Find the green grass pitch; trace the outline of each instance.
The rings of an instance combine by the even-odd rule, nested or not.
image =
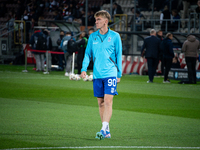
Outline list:
[[[24,66],[0,65],[0,149],[11,149],[18,148],[37,149],[125,149],[200,149],[200,81],[195,85],[181,85],[176,81],[171,81],[171,84],[162,84],[163,78],[155,77],[153,84],[147,84],[148,76],[130,75],[123,76],[117,88],[119,95],[114,97],[113,106],[113,115],[110,122],[110,126],[112,138],[101,140],[95,139],[95,134],[101,129],[101,121],[99,115],[97,101],[93,94],[92,82],[76,81],[72,81],[65,77],[63,72],[52,71],[49,75],[45,75],[41,72],[34,72],[31,66],[28,67],[28,73],[23,73]]]

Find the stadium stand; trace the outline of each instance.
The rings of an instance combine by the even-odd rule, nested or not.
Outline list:
[[[145,74],[148,70],[145,58],[140,58],[140,49],[144,38],[149,35],[149,31],[153,28],[157,30],[161,30],[160,17],[162,13],[163,8],[156,10],[152,12],[151,5],[148,4],[148,9],[139,11],[145,17],[142,21],[142,27],[141,31],[134,31],[129,24],[134,15],[131,11],[132,6],[137,10],[141,10],[138,6],[138,0],[113,0],[113,4],[115,2],[120,5],[124,14],[114,23],[114,19],[110,22],[111,26],[113,23],[116,24],[110,27],[121,34],[123,45],[123,73],[126,74],[134,73],[141,74]],[[31,17],[25,22],[30,24],[30,28],[27,34],[31,35],[33,30],[34,25],[35,25],[31,18],[38,18],[42,16],[46,27],[59,27],[59,29],[49,33],[53,40],[53,44],[54,48],[57,44],[55,39],[57,39],[59,35],[59,30],[72,31],[74,27],[76,31],[75,34],[78,34],[80,31],[85,30],[85,26],[82,26],[84,18],[87,14],[85,14],[85,2],[81,0],[74,0],[73,2],[76,12],[71,24],[63,20],[63,11],[64,7],[63,0],[57,0],[58,3],[51,8],[45,3],[41,14],[37,13],[35,17],[33,11],[35,8],[38,12],[40,7],[40,3],[38,4],[26,3],[26,7],[22,9],[28,10],[28,17]],[[184,57],[184,54],[181,53],[181,48],[182,44],[186,39],[186,35],[190,33],[196,35],[198,39],[200,39],[199,35],[200,31],[200,19],[198,18],[198,14],[196,14],[195,10],[197,6],[196,4],[191,4],[188,11],[190,12],[185,19],[187,25],[183,28],[182,25],[183,20],[180,19],[178,29],[175,31],[173,31],[174,37],[173,41],[174,47],[174,51],[178,57],[181,64],[181,68],[185,68],[186,65]],[[8,31],[6,23],[8,22],[9,17],[14,11],[15,15],[19,12],[20,5],[14,0],[7,1],[3,0],[0,3],[4,3],[6,8],[5,16],[0,18],[0,38],[4,40],[12,37],[14,35],[7,34]],[[109,13],[111,7],[110,0],[88,0],[88,10],[95,12],[101,9],[107,10]],[[9,54],[15,54],[16,50],[15,45],[10,44],[13,46],[8,47],[14,51]],[[161,73],[161,62],[158,65],[157,73]],[[182,7],[180,8],[179,15],[182,16],[184,12]],[[200,69],[199,61],[195,68]],[[22,11],[21,16],[23,20],[25,16]],[[80,24],[75,27],[73,26],[75,23]],[[19,51],[19,47],[17,47],[17,52]],[[165,35],[168,31],[164,31]],[[8,41],[12,42],[13,39]],[[167,1],[164,0],[163,3]],[[151,0],[148,2],[152,2]],[[18,32],[15,33],[18,34]]]

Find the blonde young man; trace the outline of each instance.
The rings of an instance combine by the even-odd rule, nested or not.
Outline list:
[[[108,12],[104,10],[100,10],[95,14],[96,24],[97,31],[91,34],[89,38],[82,66],[81,75],[82,79],[86,77],[87,68],[91,59],[93,59],[94,64],[93,67],[93,86],[94,96],[97,97],[99,107],[99,111],[102,123],[102,127],[100,131],[96,133],[96,138],[101,139],[107,138],[111,138],[110,130],[109,128],[109,124],[112,114],[112,109],[113,99],[114,95],[118,95],[116,89],[122,75],[122,46],[121,39],[119,34],[113,31],[108,28],[108,23],[110,19],[110,16]]]

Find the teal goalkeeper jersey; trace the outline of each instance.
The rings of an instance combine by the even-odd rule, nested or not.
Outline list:
[[[86,72],[91,59],[93,59],[93,64],[94,62],[93,69],[93,77],[94,79],[98,79],[110,77],[114,77],[121,78],[122,74],[122,44],[120,36],[117,32],[113,31],[108,28],[107,36],[103,39],[101,33],[100,35],[99,30],[91,34],[89,38],[85,53],[84,60],[83,60],[81,72],[84,71]]]

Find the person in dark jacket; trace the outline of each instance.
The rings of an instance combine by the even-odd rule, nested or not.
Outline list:
[[[59,68],[58,69],[59,71],[63,71],[64,69],[64,63],[62,62],[65,62],[64,54],[57,54],[55,55],[56,57],[59,61]],[[60,46],[62,40],[65,35],[65,33],[62,29],[60,32],[60,35],[57,41],[57,43],[58,47],[57,47],[56,51],[61,52],[63,51]]]
[[[121,6],[119,5],[115,2],[113,5],[113,10],[112,12],[113,18],[115,14],[123,14],[123,12]]]
[[[46,41],[47,50],[50,51],[52,50],[52,40],[50,36],[50,31],[49,31],[46,29],[44,29],[43,32],[43,36],[45,37]],[[46,66],[48,63],[48,67],[47,65],[49,72],[51,70],[52,60],[52,58],[51,53],[46,54],[48,55],[48,60],[46,57]]]
[[[172,65],[171,68],[181,68],[180,63],[178,59],[179,58],[175,56],[172,61]]]
[[[33,53],[36,60],[36,72],[43,71],[44,71],[44,53],[36,52],[31,52]],[[34,33],[31,37],[30,42],[29,40],[29,44],[31,44],[33,50],[36,50],[37,39],[41,36],[43,36],[43,33],[41,32],[42,31],[35,28]]]
[[[200,49],[200,43],[196,38],[195,36],[191,35],[190,34],[187,38],[187,39],[184,43],[182,47],[182,52],[184,52],[185,56],[186,63],[188,71],[188,75],[189,81],[187,82],[184,83],[195,84],[196,84],[196,70],[195,65],[196,67],[196,61],[199,49]]]
[[[79,49],[78,50],[77,62],[78,68],[78,74],[82,74],[81,73],[82,64],[85,52],[85,51],[87,44],[86,32],[85,31],[81,33],[80,38],[76,43],[77,43]]]
[[[168,31],[168,30],[170,27],[170,23],[169,19],[171,18],[171,15],[167,5],[164,7],[164,9],[160,16],[161,22],[160,20],[161,26],[161,30],[164,31]],[[168,21],[163,21],[163,19],[166,20],[164,19],[168,19]]]
[[[156,72],[158,61],[158,56],[160,51],[159,44],[160,46],[160,41],[156,36],[156,32],[153,28],[150,32],[150,36],[149,36],[144,39],[144,43],[141,50],[141,56],[143,57],[145,53],[145,58],[147,58],[148,68],[149,81],[146,82],[149,83],[153,83],[154,76]],[[145,50],[146,48],[146,52]]]
[[[179,23],[180,18],[181,19],[180,15],[179,15],[177,10],[172,10],[172,15],[173,17],[171,26],[170,24],[170,29],[168,30],[173,31],[179,30],[177,29],[180,28]]]
[[[173,34],[169,33],[167,33],[166,37],[162,42],[161,44],[161,48],[163,52],[163,56],[164,68],[164,79],[163,83],[170,83],[170,79],[169,81],[168,76],[172,63],[172,59],[174,58],[173,45],[172,41],[173,37]]]
[[[76,42],[75,41],[72,37],[72,36],[71,32],[66,32],[65,36],[62,40],[60,46],[61,48],[64,52],[64,54],[66,62],[66,71],[65,76],[69,76],[72,73],[74,72],[71,72],[72,68],[73,52],[71,51],[74,51],[76,46]]]
[[[160,60],[161,62],[161,71],[162,75],[164,75],[164,71],[163,58],[163,54],[161,50],[159,54],[159,58],[158,65]],[[163,34],[162,30],[160,30],[157,32],[157,36],[160,41],[160,44],[162,42],[163,38]]]

